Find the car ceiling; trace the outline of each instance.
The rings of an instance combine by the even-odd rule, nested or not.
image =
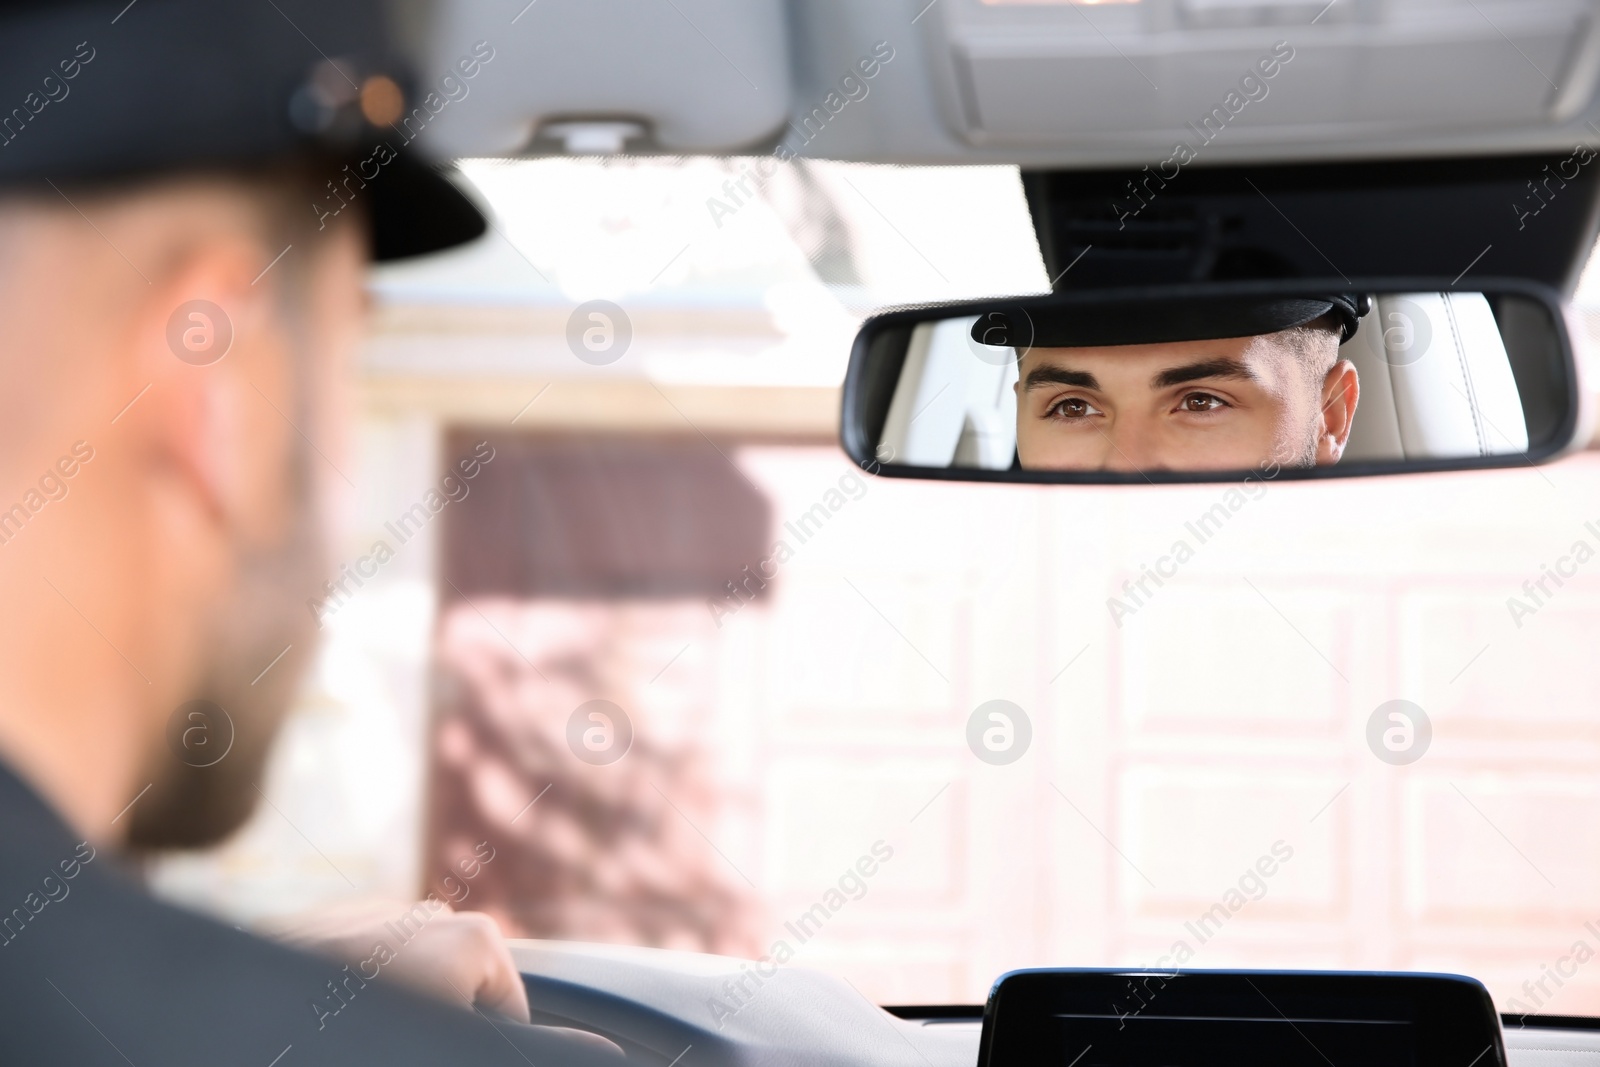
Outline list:
[[[896,163],[1008,163],[1057,168],[1154,164],[1187,142],[1201,164],[1552,151],[1600,137],[1600,0],[930,0],[403,0],[401,26],[419,68],[419,100],[436,93],[423,141],[440,157],[544,155],[606,148],[670,154],[757,155],[779,148],[813,158]],[[470,82],[448,82],[460,59],[493,49]],[[1260,66],[1271,53],[1287,60]]]

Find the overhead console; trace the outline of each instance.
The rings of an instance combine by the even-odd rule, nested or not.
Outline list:
[[[1013,972],[996,983],[985,1009],[978,1067],[1027,1067],[1042,1063],[1074,1067],[1342,1067],[1504,1067],[1506,1060],[1499,1019],[1486,989],[1475,980],[1452,975],[1336,972],[1046,970]]]
[[[1566,151],[1600,137],[1600,0],[805,0],[616,0],[598,5],[492,0],[404,0],[404,35],[417,61],[419,98],[428,104],[419,143],[442,157],[574,152],[761,153],[908,163],[1009,162],[1038,167],[1159,164],[1183,144],[1197,167],[1244,161]]]
[[[948,44],[940,66],[950,88],[948,118],[971,144],[1022,147],[1090,141],[1117,143],[1186,140],[1198,151],[1221,136],[1237,146],[1282,140],[1498,128],[1562,123],[1578,114],[1593,98],[1600,61],[1594,4],[1588,0],[1185,0],[942,0],[942,21]]]

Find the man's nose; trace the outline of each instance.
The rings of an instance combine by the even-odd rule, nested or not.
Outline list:
[[[1155,454],[1155,440],[1149,426],[1132,417],[1116,417],[1102,432],[1106,446],[1101,470],[1126,473],[1158,469],[1163,466]]]

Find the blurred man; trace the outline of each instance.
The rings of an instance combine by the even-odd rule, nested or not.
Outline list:
[[[1339,358],[1339,346],[1352,335],[1365,305],[1355,297],[1322,299],[1187,301],[1158,306],[1109,305],[1064,309],[1051,316],[1036,315],[1022,325],[1017,400],[1017,457],[1024,469],[1136,471],[1147,470],[1243,470],[1268,465],[1304,467],[1337,463],[1348,439],[1359,394],[1355,365]],[[985,321],[980,319],[973,336],[981,342]]]
[[[428,901],[405,909],[333,916],[297,938],[339,960],[303,955],[151,900],[130,876],[126,859],[155,849],[209,845],[236,829],[256,805],[265,753],[313,648],[314,621],[304,607],[326,575],[323,490],[339,480],[342,392],[364,316],[363,270],[368,260],[445,248],[480,234],[483,219],[441,178],[409,156],[395,122],[411,107],[387,59],[373,10],[293,3],[227,6],[192,0],[0,7],[0,525],[0,945],[0,1063],[579,1063],[608,1057],[609,1044],[529,1025],[525,990],[493,923]],[[407,982],[454,1002],[450,1006],[403,991]]]

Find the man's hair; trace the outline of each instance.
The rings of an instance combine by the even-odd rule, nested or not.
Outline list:
[[[294,158],[249,167],[235,166],[181,170],[141,176],[118,176],[57,182],[56,192],[0,187],[0,212],[12,210],[27,212],[48,206],[70,214],[86,210],[93,216],[95,207],[184,182],[211,181],[242,194],[252,206],[262,239],[278,250],[290,245],[308,249],[319,228],[315,205],[327,196],[321,187],[338,169],[331,164],[307,158]]]
[[[328,175],[321,172],[336,173],[331,164],[324,164],[319,169],[313,160],[300,159],[276,163],[268,167],[249,170],[234,168],[215,172],[220,179],[238,185],[253,195],[268,235],[299,246],[308,245],[321,230],[315,205],[328,195],[321,187]],[[363,206],[356,204],[358,212]]]
[[[1339,349],[1343,336],[1343,322],[1335,312],[1331,311],[1307,323],[1280,331],[1274,336],[1293,352],[1311,384],[1320,387],[1323,378],[1339,359]]]

